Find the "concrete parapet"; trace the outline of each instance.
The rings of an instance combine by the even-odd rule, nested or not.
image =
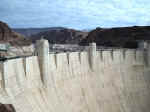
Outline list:
[[[37,47],[36,50],[38,56],[41,72],[42,76],[42,80],[46,87],[47,84],[47,81],[49,73],[48,69],[49,71],[49,62],[50,64],[49,59],[49,44],[48,40],[40,39],[42,40],[38,40],[36,44]]]
[[[97,55],[96,52],[97,54],[96,49],[96,43],[90,43],[89,46],[89,60],[91,69],[94,70],[96,65],[96,59]]]

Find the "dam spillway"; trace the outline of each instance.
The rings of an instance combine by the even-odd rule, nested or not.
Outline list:
[[[17,112],[150,112],[150,101],[149,97],[150,93],[150,77],[149,50],[133,50],[129,49],[123,50],[124,49],[104,50],[96,51],[95,45],[92,44],[88,52],[81,52],[59,53],[49,53],[48,49],[48,43],[44,41],[38,42],[37,56],[30,56],[30,57],[14,59],[6,61],[0,63],[0,102],[4,104],[13,104]]]

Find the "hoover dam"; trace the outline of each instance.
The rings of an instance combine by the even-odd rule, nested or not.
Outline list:
[[[49,53],[49,45],[48,41],[43,39],[38,41],[36,49],[34,56],[16,58],[0,62],[0,102],[4,104],[12,104],[17,112],[150,112],[150,49],[150,45],[144,49],[106,49],[96,50],[96,43],[90,43],[88,51],[77,52]]]

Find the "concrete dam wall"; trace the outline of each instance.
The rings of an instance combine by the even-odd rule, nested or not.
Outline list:
[[[112,50],[96,51],[95,46],[90,47],[89,52],[79,52],[51,54],[48,53],[48,46],[47,42],[41,46],[37,52],[39,56],[34,56],[25,58],[21,58],[5,61],[0,64],[0,102],[4,104],[13,104],[17,112],[150,112],[150,74],[149,55],[148,50],[129,50],[131,49],[124,50],[120,49]]]

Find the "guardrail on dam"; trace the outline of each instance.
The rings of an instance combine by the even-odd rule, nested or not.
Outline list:
[[[38,42],[37,56],[33,56],[24,58],[19,58],[5,61],[0,63],[0,102],[4,104],[13,104],[17,112],[150,112],[150,81],[149,48],[146,50],[124,50],[120,49],[103,51],[96,51],[96,44],[91,44],[88,52],[75,52],[67,53],[49,54],[49,46],[48,41],[42,40]]]

